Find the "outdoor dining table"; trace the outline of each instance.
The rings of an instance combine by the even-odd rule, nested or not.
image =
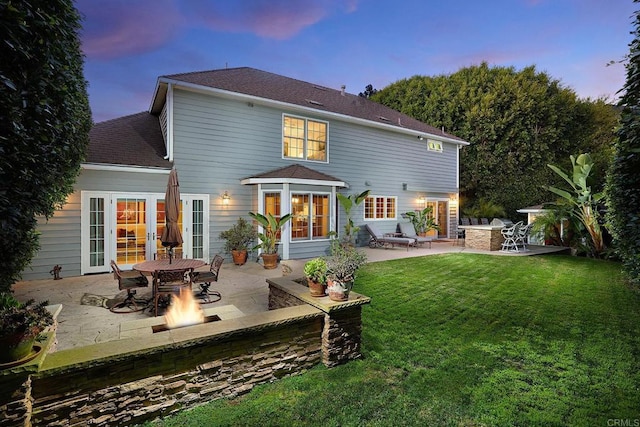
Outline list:
[[[161,259],[157,260],[146,261],[133,265],[133,269],[140,272],[150,274],[158,270],[170,270],[195,269],[207,264],[203,261],[195,259],[173,259],[170,264],[169,259]]]

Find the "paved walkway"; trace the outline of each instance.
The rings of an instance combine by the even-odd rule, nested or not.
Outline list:
[[[58,316],[58,350],[118,339],[120,335],[120,323],[150,317],[149,311],[124,314],[115,314],[103,307],[80,304],[86,294],[108,298],[113,298],[120,293],[111,273],[73,277],[64,277],[60,280],[51,279],[19,282],[13,287],[15,296],[22,301],[32,298],[37,301],[48,300],[50,304],[62,304],[62,309]],[[249,314],[267,310],[268,304],[268,291],[267,278],[289,275],[295,278],[302,277],[305,260],[288,260],[281,263],[280,267],[274,270],[265,270],[261,264],[251,260],[243,266],[237,266],[230,262],[225,262],[221,268],[219,282],[213,284],[211,288],[220,291],[222,298],[219,302],[203,305],[207,308],[226,305],[233,305],[245,314]],[[471,250],[460,246],[455,246],[452,241],[441,240],[432,243],[431,247],[404,249],[406,248],[378,249],[362,248],[366,253],[369,262],[453,252],[482,253],[507,256],[530,255],[558,251],[556,247],[531,247],[531,251],[520,254]],[[206,270],[209,266],[205,266],[197,270]]]

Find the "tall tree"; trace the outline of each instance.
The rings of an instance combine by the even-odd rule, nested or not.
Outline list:
[[[614,139],[613,129],[618,120],[616,111],[601,100],[595,102],[579,100],[574,92],[546,74],[537,72],[533,65],[517,72],[513,67],[489,67],[485,62],[480,65],[464,68],[453,74],[432,77],[416,76],[392,84],[371,97],[375,100],[470,141],[471,145],[461,150],[460,171],[461,198],[467,201],[467,206],[480,199],[484,199],[504,207],[508,216],[514,217],[518,208],[549,201],[549,194],[541,185],[558,183],[558,179],[546,165],[559,164],[569,166],[566,161],[573,152],[591,152],[599,169],[606,169],[609,159],[604,148]]]
[[[32,259],[38,247],[37,216],[51,217],[71,192],[88,144],[91,117],[83,72],[83,61],[79,40],[80,18],[71,0],[0,0],[0,32],[3,36],[0,46],[0,169],[0,240],[4,246],[3,254],[0,258],[0,291],[9,290]]]
[[[634,38],[630,45],[630,51],[626,68],[626,82],[623,89],[624,91],[619,103],[623,109],[621,123],[618,133],[618,141],[614,144],[615,152],[614,159],[609,172],[607,184],[608,214],[609,227],[619,254],[632,283],[640,286],[640,172],[640,115],[640,11],[635,11],[635,23]]]

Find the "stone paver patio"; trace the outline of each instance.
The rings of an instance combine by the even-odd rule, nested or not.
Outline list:
[[[57,350],[79,347],[95,343],[117,340],[121,337],[121,324],[138,319],[147,319],[152,316],[148,311],[124,314],[114,314],[106,308],[80,304],[84,294],[89,294],[112,298],[120,293],[111,273],[71,277],[64,277],[63,271],[61,280],[51,279],[19,282],[13,287],[15,296],[22,301],[33,298],[37,301],[48,300],[50,304],[62,304],[62,309],[58,315]],[[280,263],[288,267],[281,267],[274,270],[267,270],[252,260],[243,266],[237,266],[230,262],[224,262],[220,272],[220,280],[211,287],[221,292],[222,298],[219,302],[204,305],[203,308],[221,307],[231,305],[244,314],[252,314],[267,310],[269,289],[265,279],[289,275],[296,278],[303,276],[302,270],[306,260],[288,260]],[[462,246],[455,246],[451,240],[434,241],[431,248],[413,248],[408,251],[404,248],[382,249],[361,248],[367,255],[369,262],[454,252],[473,253],[483,253],[500,256],[519,256],[555,252],[567,248],[532,246],[530,251],[522,253],[489,252],[468,249]],[[198,270],[206,270],[209,266],[205,266]]]

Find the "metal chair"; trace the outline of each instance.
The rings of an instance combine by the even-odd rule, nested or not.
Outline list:
[[[219,291],[211,290],[210,289],[212,282],[217,282],[219,277],[219,271],[224,260],[222,256],[216,254],[211,261],[209,271],[197,272],[198,271],[192,273],[192,281],[195,283],[199,283],[200,291],[195,296],[201,300],[200,303],[203,304],[215,302],[221,300],[221,295]]]
[[[166,303],[165,306],[169,305],[171,296],[179,294],[181,290],[187,290],[191,292],[192,286],[191,279],[192,269],[169,270],[156,270],[153,275],[153,288],[154,310],[154,315],[158,317],[160,302],[161,298]]]
[[[521,226],[518,231],[518,233],[516,237],[516,246],[521,245],[523,251],[528,251],[527,246],[530,233],[533,226],[533,224],[528,224],[525,226]]]
[[[516,223],[509,227],[505,227],[501,229],[501,233],[504,239],[502,244],[501,251],[514,251],[519,252],[517,242],[519,230],[522,224],[522,221]]]
[[[456,237],[453,243],[454,246],[457,246],[460,241],[462,242],[462,246],[466,246],[466,230],[457,228],[456,231]],[[470,221],[469,218],[461,218],[459,222],[460,222],[460,225],[470,225]]]
[[[149,301],[136,298],[136,289],[139,288],[148,287],[148,280],[141,272],[135,271],[122,271],[113,259],[110,264],[114,274],[114,279],[118,280],[118,286],[120,291],[125,290],[127,291],[127,296],[123,301],[111,306],[110,311],[116,313],[130,313],[144,310],[147,306]]]

